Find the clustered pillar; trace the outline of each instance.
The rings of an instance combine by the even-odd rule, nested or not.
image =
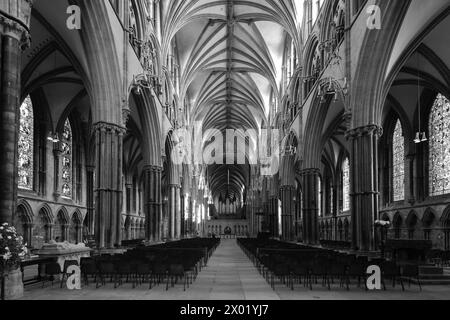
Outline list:
[[[282,232],[281,239],[287,241],[293,240],[294,236],[293,227],[294,219],[293,219],[295,211],[295,205],[294,198],[296,190],[295,190],[294,186],[282,186],[280,192],[281,192],[282,212],[281,220],[282,228]]]
[[[172,240],[181,238],[181,203],[180,205],[181,197],[181,187],[178,185],[170,185],[169,188],[169,238]]]
[[[378,200],[379,196],[378,183],[378,143],[382,133],[382,128],[375,125],[371,125],[351,130],[346,134],[351,143],[350,178],[352,188],[351,193],[352,233],[352,242],[354,250],[365,251],[371,251],[376,250],[374,221],[378,218]]]
[[[144,209],[146,220],[145,229],[147,241],[152,241],[157,242],[161,240],[163,223],[162,218],[162,202],[161,185],[162,167],[156,166],[146,166],[144,169]]]
[[[88,166],[87,169],[86,183],[87,185],[87,196],[86,200],[87,204],[87,213],[86,217],[87,221],[87,225],[88,231],[90,235],[94,234],[95,229],[94,228],[95,209],[94,200],[94,183],[95,167],[93,166]]]
[[[28,46],[29,32],[28,28],[32,2],[31,0],[21,0],[14,6],[5,5],[0,7],[0,55],[0,165],[0,223],[13,223],[14,214],[16,210],[17,188],[17,171],[18,167],[17,163],[19,116],[19,108],[21,92],[21,81],[20,77],[21,69],[21,52]],[[3,10],[7,10],[7,16],[2,15]],[[22,21],[27,18],[29,21]]]
[[[100,123],[95,126],[96,166],[96,183],[95,187],[96,201],[96,211],[95,232],[97,244],[99,248],[113,248],[121,243],[121,211],[123,199],[122,167],[123,141],[124,129],[116,125],[104,123]]]
[[[306,169],[301,172],[302,179],[303,193],[303,235],[304,243],[312,245],[318,244],[319,241],[318,228],[319,202],[320,200],[319,196],[318,183],[320,175],[320,169]]]

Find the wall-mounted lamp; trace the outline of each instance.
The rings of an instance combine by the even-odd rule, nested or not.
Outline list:
[[[428,141],[427,137],[425,132],[417,132],[416,135],[416,137],[414,141],[417,145],[418,144]]]
[[[50,134],[47,138],[47,140],[52,142],[54,143],[58,143],[60,141],[57,133],[50,133]]]

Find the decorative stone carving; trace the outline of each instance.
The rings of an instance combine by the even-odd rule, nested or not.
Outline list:
[[[126,133],[126,129],[125,128],[118,125],[104,122],[99,122],[94,125],[94,131],[114,132],[115,132],[118,134],[124,135]]]
[[[0,2],[0,29],[2,33],[15,38],[20,41],[20,46],[22,50],[24,50],[29,47],[31,39],[29,31],[31,18],[31,13],[32,5],[34,0],[23,0],[19,1],[15,0],[4,0]]]
[[[376,125],[370,125],[362,127],[361,127],[349,130],[346,134],[346,139],[352,139],[368,135],[370,134],[377,135],[380,137],[383,135],[383,128],[380,127]]]

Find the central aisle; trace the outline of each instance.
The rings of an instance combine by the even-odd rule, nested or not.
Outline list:
[[[201,288],[209,291],[209,295],[204,299],[223,300],[280,300],[279,296],[275,293],[237,244],[236,240],[232,239],[222,239],[220,245],[214,253],[208,264],[208,267],[200,273],[197,280],[189,291],[194,292]]]

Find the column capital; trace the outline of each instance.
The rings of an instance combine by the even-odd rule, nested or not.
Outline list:
[[[345,135],[346,139],[354,139],[365,136],[370,135],[378,135],[380,138],[383,134],[383,128],[377,125],[373,124],[365,126],[356,128],[348,130]]]
[[[285,185],[280,187],[280,191],[291,190],[295,190],[295,186],[293,185]]]
[[[304,169],[299,172],[301,176],[312,175],[320,175],[320,169],[316,168],[311,168],[307,169]]]
[[[126,133],[126,128],[123,127],[119,125],[105,122],[97,122],[97,123],[93,125],[94,132],[96,131],[107,132],[111,132],[115,133],[119,135],[125,135]]]
[[[122,108],[122,125],[125,127],[127,127],[131,114],[131,110],[129,109],[128,105],[124,105]]]
[[[158,172],[162,172],[163,170],[164,169],[160,166],[152,165],[145,165],[143,168],[144,171]]]
[[[21,42],[21,47],[24,51],[29,45],[30,43],[30,32],[29,32],[31,17],[31,11],[34,0],[4,0],[0,2],[0,29],[1,33],[5,34],[14,38]]]

